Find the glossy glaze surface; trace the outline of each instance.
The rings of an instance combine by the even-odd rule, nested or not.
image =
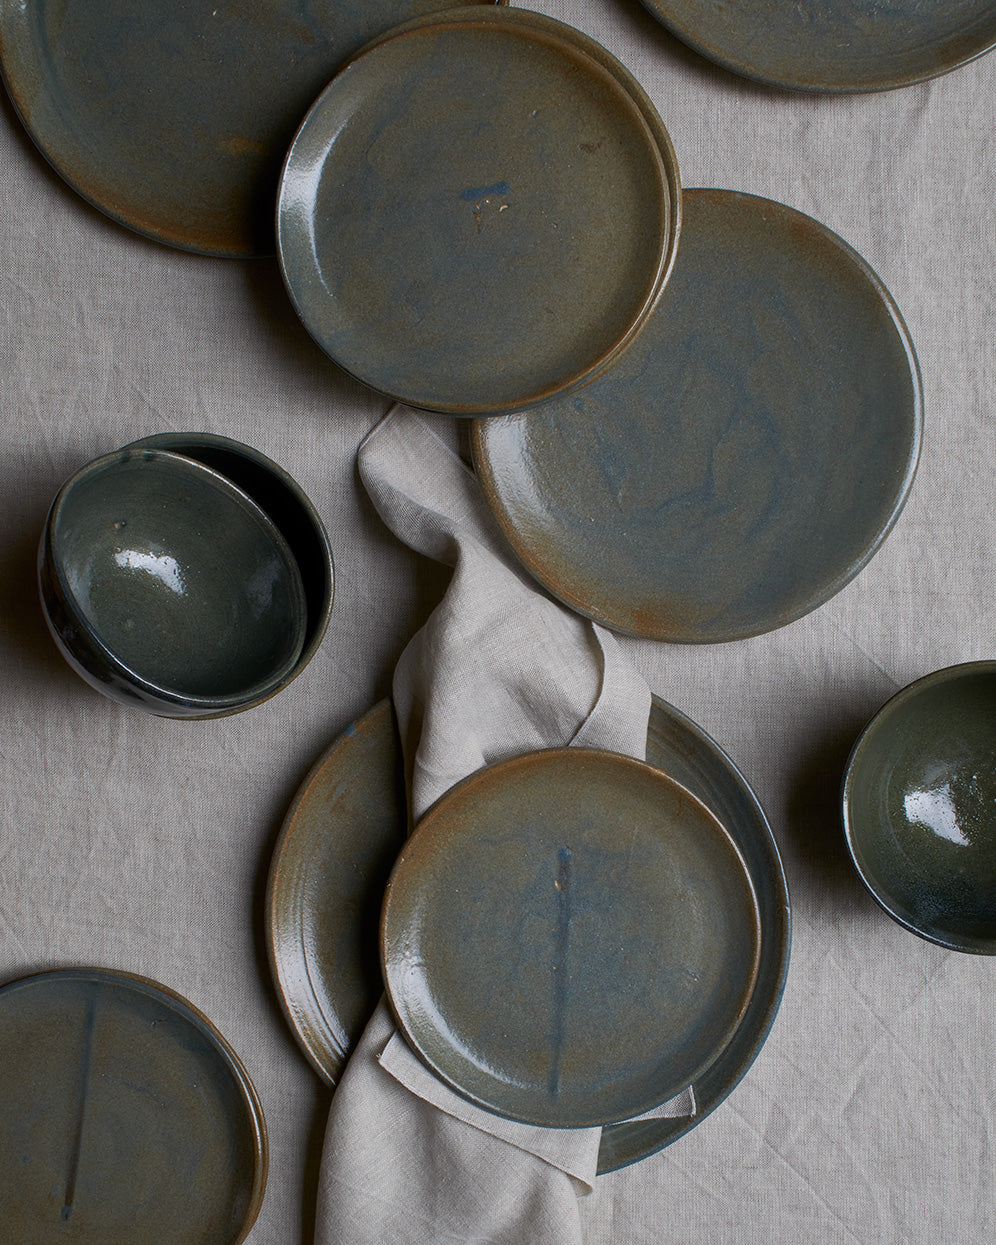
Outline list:
[[[843,790],[844,824],[848,845],[860,877],[884,909],[906,928],[947,948],[982,954],[996,954],[996,661],[965,664],[940,670],[908,686],[885,705],[859,737],[848,763]]]
[[[621,631],[664,641],[713,642],[742,638],[787,624],[824,602],[861,570],[893,526],[911,486],[919,452],[922,418],[920,374],[907,330],[893,301],[867,265],[841,239],[807,216],[769,200],[722,190],[686,190],[681,248],[672,279],[646,328],[609,372],[574,394],[526,412],[473,425],[473,457],[486,496],[518,558],[547,589],[576,610]]]
[[[124,450],[93,461],[68,481],[55,498],[42,536],[39,571],[42,602],[51,631],[68,661],[97,689],[120,700],[171,716],[204,716],[256,703],[282,686],[293,671],[304,643],[306,604],[300,573],[285,540],[260,509],[228,480],[198,462],[170,452],[148,449],[136,452]]]
[[[908,0],[823,0],[818,4],[799,4],[789,0],[756,0],[717,4],[712,0],[643,0],[644,6],[673,33],[697,51],[734,72],[778,86],[808,91],[855,92],[890,89],[938,76],[986,52],[996,41],[996,5],[990,0],[947,0],[942,4]]]
[[[289,811],[269,873],[268,940],[271,964],[286,1016],[303,1050],[325,1081],[334,1084],[383,987],[376,952],[376,927],[387,873],[404,840],[406,819],[401,753],[390,701],[382,701],[339,738],[315,767]],[[741,1024],[714,1064],[695,1081],[696,1112],[694,1117],[618,1123],[603,1128],[597,1169],[603,1173],[634,1163],[666,1146],[702,1121],[737,1085],[763,1044],[777,1011],[787,973],[790,948],[790,913],[786,884],[778,852],[763,812],[744,778],[713,740],[673,707],[655,697],[648,727],[647,759],[697,795],[729,829],[749,868],[760,911],[761,953],[757,980]],[[345,898],[331,903],[324,898],[330,887]]]
[[[377,390],[415,407],[466,414],[513,410],[569,388],[607,364],[638,329],[659,293],[674,257],[681,195],[670,138],[642,88],[604,48],[561,22],[520,8],[477,7],[418,22],[368,48],[336,77],[309,113],[290,150],[278,199],[278,248],[285,279],[298,313],[315,339],[337,364]]]
[[[257,1215],[266,1183],[267,1151],[263,1114],[243,1066],[211,1024],[184,1000],[149,981],[105,970],[77,969],[44,973],[0,986],[0,1052],[4,1071],[0,1081],[0,1218],[4,1239],[13,1243],[69,1241],[95,1245],[124,1240],[133,1245],[236,1245],[245,1239]]]
[[[347,729],[321,757],[296,796],[285,819],[270,867],[267,898],[268,946],[273,975],[285,1014],[312,1065],[327,1082],[334,1084],[382,992],[378,947],[379,914],[387,879],[406,836],[407,816],[401,751],[390,702],[382,702]]]
[[[303,647],[290,676],[295,677],[303,670],[319,647],[326,632],[334,598],[334,561],[326,528],[314,505],[297,482],[282,468],[258,450],[228,437],[202,432],[177,432],[151,435],[130,444],[125,449],[162,449],[194,459],[229,479],[253,501],[277,527],[294,557],[301,575],[307,614]]]
[[[9,92],[29,132],[47,158],[79,193],[116,220],[156,239],[197,252],[221,255],[269,254],[274,250],[273,207],[281,164],[301,118],[341,64],[369,40],[398,23],[446,7],[445,0],[256,0],[226,7],[185,0],[139,5],[123,0],[71,4],[64,0],[0,0],[0,65]]]
[[[742,1019],[757,973],[759,942],[757,902],[744,863],[732,840],[707,808],[661,771],[618,754],[571,749],[527,754],[478,772],[451,790],[423,817],[400,854],[386,890],[381,929],[382,962],[388,999],[406,1038],[427,1064],[463,1095],[497,1113],[542,1127],[584,1127],[614,1122],[648,1111],[680,1091],[716,1059]]]

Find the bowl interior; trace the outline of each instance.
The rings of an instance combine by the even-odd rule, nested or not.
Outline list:
[[[69,483],[55,503],[51,520],[51,550],[56,572],[70,605],[95,641],[140,682],[173,695],[206,700],[260,696],[287,676],[301,651],[307,613],[300,573],[284,539],[259,508],[234,485],[205,466],[169,452],[124,452],[94,461]]]
[[[996,953],[996,662],[980,662],[940,671],[906,688],[882,709],[860,738],[849,762],[844,789],[844,818],[849,847],[860,876],[884,908],[904,926],[946,947],[981,953]]]

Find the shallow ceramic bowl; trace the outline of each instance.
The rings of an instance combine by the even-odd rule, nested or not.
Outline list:
[[[941,669],[906,687],[883,707],[861,734],[848,761],[843,788],[843,817],[848,846],[859,875],[880,905],[902,926],[928,940],[953,950],[996,955],[996,661],[982,661]]]
[[[328,534],[316,508],[297,481],[279,465],[256,449],[234,439],[205,432],[172,432],[147,436],[124,447],[129,450],[158,449],[184,455],[201,463],[223,475],[250,497],[276,526],[286,541],[297,563],[303,583],[307,614],[304,644],[290,677],[294,678],[305,668],[318,649],[326,633],[334,596],[334,562]]]
[[[44,612],[52,634],[71,666],[98,690],[122,702],[172,717],[206,717],[249,707],[279,690],[292,674],[305,642],[307,608],[300,572],[286,540],[258,506],[228,479],[193,459],[160,450],[125,450],[92,461],[66,483],[55,498],[44,527],[39,554],[39,583]]]

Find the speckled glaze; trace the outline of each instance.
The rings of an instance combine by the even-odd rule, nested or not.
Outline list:
[[[117,700],[167,716],[200,717],[245,708],[275,693],[291,676],[304,645],[307,606],[300,574],[286,541],[257,505],[231,482],[201,463],[164,450],[119,451],[93,461],[74,475],[57,494],[45,524],[39,550],[39,584],[44,614],[54,638],[70,665],[96,689]]]
[[[610,371],[574,395],[516,415],[474,423],[473,457],[484,492],[518,558],[547,589],[574,609],[623,632],[680,643],[736,640],[787,624],[824,602],[861,570],[892,528],[911,486],[919,453],[922,418],[921,383],[912,343],[894,302],[864,261],[838,237],[809,217],[773,201],[722,190],[686,190],[681,248],[673,276],[647,327]]]
[[[843,815],[847,844],[860,877],[884,910],[907,929],[946,948],[980,954],[996,954],[996,660],[954,666],[933,673],[903,689],[882,708],[859,737],[847,765],[843,789]]]
[[[792,0],[718,0],[643,0],[646,8],[674,34],[698,52],[730,70],[773,85],[805,91],[860,92],[890,89],[939,76],[988,51],[996,41],[996,7],[991,0],[947,0],[943,3],[924,3],[920,0],[831,0],[802,4]]]
[[[408,830],[402,759],[390,702],[383,701],[347,729],[321,757],[299,791],[285,819],[270,868],[266,904],[269,960],[285,1015],[311,1063],[326,1082],[334,1084],[382,992],[377,929],[385,885]]]
[[[273,205],[281,163],[301,118],[340,65],[370,39],[398,23],[446,7],[445,0],[250,0],[232,6],[176,0],[163,4],[135,4],[128,0],[70,3],[65,0],[0,0],[0,65],[8,91],[31,136],[51,163],[79,193],[114,219],[152,238],[195,252],[233,257],[274,252]]]
[[[303,671],[320,646],[326,632],[334,597],[334,561],[327,531],[314,505],[297,482],[281,467],[258,450],[231,438],[203,432],[177,432],[150,435],[123,447],[128,450],[159,449],[177,453],[200,462],[228,479],[253,500],[275,525],[288,545],[300,571],[306,603],[307,616],[302,650],[284,686]]]
[[[404,842],[406,818],[401,752],[390,701],[382,701],[344,733],[320,760],[289,810],[271,866],[268,894],[268,941],[271,963],[285,1014],[303,1050],[326,1083],[334,1084],[382,989],[375,930],[388,869]],[[648,729],[647,758],[699,797],[728,828],[747,863],[760,908],[761,954],[757,980],[741,1024],[718,1058],[695,1082],[696,1113],[693,1117],[617,1123],[603,1128],[597,1165],[602,1173],[633,1164],[668,1145],[704,1119],[735,1088],[761,1048],[776,1015],[788,969],[790,946],[790,910],[786,883],[777,848],[761,808],[740,772],[710,737],[677,710],[655,696]],[[339,897],[335,903],[325,901],[329,890]]]
[[[642,326],[671,269],[679,230],[680,192],[673,146],[652,104],[637,82],[602,46],[561,22],[525,9],[477,6],[414,22],[369,46],[335,78],[311,110],[290,148],[278,199],[278,248],[285,280],[298,313],[315,339],[337,364],[376,390],[415,407],[457,414],[484,414],[514,410],[576,386],[616,358]]]
[[[646,1112],[682,1090],[714,1061],[736,1030],[749,1001],[759,965],[759,917],[753,887],[735,843],[707,808],[660,770],[614,753],[566,749],[531,753],[480,771],[446,793],[423,817],[398,858],[386,890],[381,928],[382,962],[388,999],[406,1039],[432,1069],[467,1098],[498,1114],[542,1127],[600,1126]]]
[[[267,1147],[263,1113],[243,1065],[207,1019],[183,999],[155,983],[134,976],[98,969],[69,969],[43,973],[0,986],[0,1221],[3,1240],[14,1243],[70,1241],[85,1245],[127,1241],[131,1245],[240,1245],[258,1215],[266,1183]]]

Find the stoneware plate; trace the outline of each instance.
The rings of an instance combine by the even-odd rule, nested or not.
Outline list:
[[[400,853],[386,890],[381,927],[382,964],[389,1003],[409,1043],[438,1075],[472,1101],[500,1115],[543,1127],[595,1127],[648,1112],[687,1086],[712,1063],[732,1037],[749,1001],[759,962],[759,914],[746,866],[731,837],[704,805],[660,770],[616,753],[557,749],[530,753],[480,771],[447,792],[424,816]]]
[[[793,0],[733,0],[729,4],[708,0],[643,0],[645,7],[675,35],[704,56],[733,71],[777,86],[811,91],[856,92],[894,88],[938,76],[986,52],[996,41],[996,4],[991,0],[947,0],[941,4],[910,0],[823,0],[818,4],[801,4]]]
[[[286,818],[270,872],[268,903],[268,943],[275,980],[287,1018],[304,1052],[326,1083],[335,1083],[383,988],[376,950],[376,930],[386,878],[405,837],[406,812],[401,751],[390,702],[382,701],[338,738],[307,779]],[[760,910],[761,952],[757,981],[742,1022],[714,1064],[694,1082],[696,1113],[693,1117],[623,1122],[603,1128],[597,1166],[602,1173],[629,1165],[665,1147],[704,1119],[738,1084],[762,1046],[776,1014],[788,968],[790,941],[790,912],[783,868],[765,816],[744,778],[715,742],[675,708],[655,697],[648,727],[647,759],[697,795],[729,829],[748,866]]]
[[[281,162],[303,116],[340,64],[371,38],[398,23],[445,7],[445,0],[311,0],[253,0],[235,5],[177,0],[155,4],[121,0],[69,3],[65,0],[0,0],[0,67],[11,98],[34,141],[56,169],[86,199],[118,221],[156,239],[196,252],[220,255],[273,253],[273,205]]]
[[[947,949],[996,955],[996,660],[958,665],[932,673],[902,690],[885,705],[861,734],[848,761],[843,790],[843,815],[848,846],[859,875],[881,906],[904,927]]]
[[[244,1068],[218,1033],[200,1013],[173,993],[147,980],[107,970],[77,969],[42,973],[0,986],[0,1170],[0,1220],[3,1238],[11,1242],[71,1240],[86,1245],[128,1241],[130,1245],[236,1245],[247,1237],[261,1205],[266,1176],[267,1152],[263,1114]]]
[[[524,413],[475,423],[472,436],[474,460],[485,494],[518,558],[549,591],[576,610],[621,631],[659,640],[702,643],[739,639],[789,623],[827,600],[864,567],[896,521],[912,482],[921,440],[921,383],[912,345],[895,303],[865,262],[842,240],[806,215],[766,199],[720,190],[685,191],[681,248],[673,276],[648,326],[611,370],[578,393]]]
[[[368,46],[337,75],[305,119],[289,152],[278,199],[278,248],[286,284],[303,323],[335,362],[376,390],[413,406],[458,414],[484,414],[518,409],[576,385],[608,364],[637,332],[658,296],[674,258],[679,222],[678,174],[670,139],[650,100],[626,69],[599,44],[559,21],[524,9],[477,6],[419,20]]]

